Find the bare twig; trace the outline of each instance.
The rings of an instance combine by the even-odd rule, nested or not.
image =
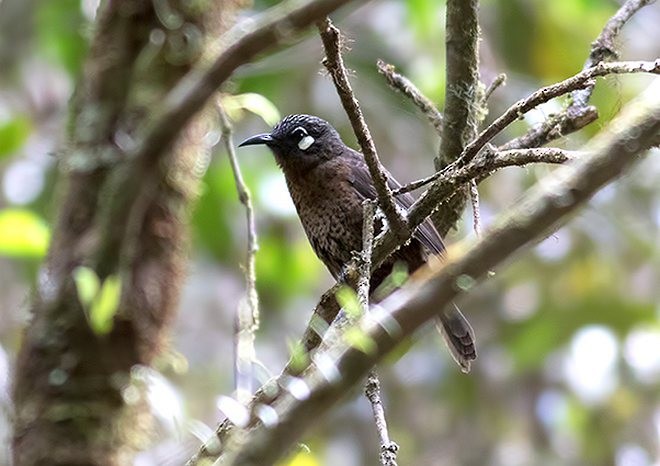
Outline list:
[[[370,172],[378,195],[379,204],[384,213],[390,227],[398,236],[402,237],[410,234],[405,220],[397,208],[389,186],[386,173],[379,160],[375,147],[358,102],[352,90],[343,61],[341,54],[341,33],[332,23],[328,17],[317,24],[320,35],[325,49],[326,57],[323,62],[330,73],[343,106],[348,116]]]
[[[251,424],[249,435],[225,466],[253,466],[273,463],[278,458],[350,390],[371,368],[374,364],[422,325],[436,317],[438,310],[452,301],[463,289],[454,285],[458,277],[465,276],[478,280],[521,248],[537,240],[562,223],[597,191],[632,166],[640,154],[652,144],[660,130],[660,89],[657,85],[632,103],[608,127],[589,143],[587,150],[591,155],[566,171],[554,175],[552,182],[538,188],[512,212],[499,222],[467,253],[444,264],[432,266],[428,274],[419,274],[401,290],[380,303],[376,312],[367,313],[359,323],[360,329],[374,341],[376,352],[364,352],[342,341],[338,341],[317,355],[316,361],[332,361],[332,377],[328,376],[328,366],[313,363],[305,372],[301,381],[308,389],[306,397],[300,398],[289,392],[284,392],[270,405],[278,415],[278,425],[266,427],[258,423]]]
[[[359,302],[365,311],[369,308],[370,281],[371,273],[371,257],[373,248],[374,228],[375,207],[371,200],[367,200],[363,202],[363,216],[362,239],[363,245],[360,260],[358,287],[357,291]]]
[[[469,182],[471,204],[473,219],[473,228],[476,236],[479,237],[481,236],[481,224],[480,215],[479,198],[479,194],[477,184],[477,180],[473,179]]]
[[[598,118],[598,112],[596,107],[587,105],[594,88],[593,80],[583,89],[574,91],[571,95],[572,102],[560,113],[531,129],[524,135],[514,139],[501,146],[499,150],[540,147],[561,137],[577,131],[590,124]],[[596,40],[592,43],[591,52],[584,65],[583,70],[591,68],[603,61],[617,58],[618,54],[615,49],[614,42],[623,25],[631,18],[633,14],[644,6],[650,4],[654,0],[628,0],[606,24]]]
[[[618,54],[614,42],[624,24],[639,10],[643,7],[652,3],[655,0],[627,0],[613,16],[608,21],[598,36],[591,45],[591,49],[590,54],[584,65],[583,70],[591,68],[600,63],[618,59]],[[579,90],[573,92],[571,96],[573,101],[566,111],[569,117],[573,114],[577,114],[586,107],[595,87],[595,82],[590,82],[586,88]]]
[[[367,382],[365,386],[365,394],[371,404],[374,417],[379,438],[381,451],[380,454],[380,461],[383,466],[397,466],[396,457],[399,447],[396,443],[390,440],[383,406],[380,394],[380,383],[376,373],[372,370],[367,377]]]
[[[660,74],[660,59],[653,61],[637,61],[601,63],[592,68],[587,69],[561,82],[541,88],[527,97],[518,101],[485,129],[469,144],[465,148],[455,164],[464,164],[470,161],[488,142],[505,128],[533,108],[554,98],[565,94],[573,90],[582,88],[587,82],[596,77],[614,74],[637,73],[642,72],[647,73]]]
[[[520,149],[540,147],[563,136],[576,132],[598,119],[598,112],[595,106],[588,106],[583,108],[580,114],[575,114],[569,117],[566,111],[550,117],[543,122],[530,129],[526,134],[511,140],[499,147],[500,150]]]
[[[488,101],[493,92],[498,88],[506,84],[506,74],[502,73],[498,75],[488,87],[484,93],[484,97],[483,98],[484,102]]]
[[[255,338],[255,333],[259,326],[259,305],[256,287],[255,256],[258,249],[256,227],[250,193],[244,182],[235,152],[232,126],[221,105],[218,105],[219,120],[225,147],[230,163],[234,178],[239,199],[245,208],[247,228],[246,281],[246,296],[247,306],[239,304],[236,317],[235,376],[235,385],[238,401],[245,405],[250,399],[253,391],[252,385],[253,375],[252,367],[256,357],[254,344]]]
[[[576,156],[578,152],[565,150],[556,148],[536,148],[532,149],[521,149],[502,151],[495,151],[484,154],[483,161],[481,161],[472,168],[480,172],[475,174],[476,179],[486,174],[499,169],[511,166],[521,166],[533,163],[546,163],[559,164],[567,162]],[[450,173],[455,168],[452,166],[419,180],[410,183],[392,192],[395,196],[418,189],[433,182],[443,177],[451,177]]]
[[[388,85],[393,89],[402,93],[411,99],[411,100],[422,112],[427,118],[440,136],[442,135],[443,118],[442,115],[433,102],[428,98],[406,77],[401,74],[396,72],[394,66],[379,59],[377,62],[377,66],[379,73],[385,76]]]
[[[372,370],[368,376],[365,388],[365,395],[371,404],[380,444],[380,459],[382,466],[397,466],[396,459],[396,453],[398,449],[398,445],[390,440],[384,410],[380,396],[380,383],[376,372]],[[374,204],[368,200],[363,203],[363,229],[362,233],[363,245],[361,254],[358,284],[358,299],[365,313],[369,308],[369,304],[371,265],[371,258],[374,234],[374,219],[375,213]]]

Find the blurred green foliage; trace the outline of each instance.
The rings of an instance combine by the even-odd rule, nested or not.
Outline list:
[[[638,336],[642,332],[659,337],[660,269],[660,166],[653,156],[638,169],[601,194],[562,231],[518,257],[459,303],[476,328],[480,355],[468,377],[459,372],[429,330],[402,344],[379,369],[393,439],[401,445],[400,464],[435,465],[652,465],[660,461],[657,433],[660,418],[657,392],[660,346]],[[34,263],[45,255],[59,198],[55,188],[57,150],[63,146],[67,104],[87,51],[94,2],[75,0],[1,0],[0,9],[0,66],[0,349],[14,357],[25,316],[25,302],[38,272]],[[245,213],[238,199],[226,156],[218,143],[191,214],[191,266],[172,340],[188,373],[167,371],[186,417],[178,427],[200,420],[211,426],[219,419],[215,398],[232,390],[231,350],[234,312],[243,297],[246,233]],[[393,0],[371,3],[352,13],[350,7],[332,16],[350,40],[345,58],[359,99],[383,161],[402,183],[429,174],[438,145],[434,132],[409,101],[389,90],[374,66],[378,57],[392,63],[441,106],[444,99],[444,2],[435,0]],[[612,0],[482,0],[481,76],[487,84],[500,72],[508,73],[507,85],[493,93],[487,122],[494,119],[513,102],[539,87],[578,73],[588,55],[590,43],[619,4]],[[310,248],[281,185],[272,184],[282,177],[267,150],[239,151],[239,161],[254,201],[259,245],[256,264],[262,326],[257,338],[258,356],[270,372],[276,373],[289,356],[299,353],[293,343],[304,327],[314,303],[332,281]],[[303,42],[241,68],[223,94],[238,139],[266,131],[280,115],[311,112],[332,121],[349,145],[356,147],[350,127],[320,62],[323,51],[312,31]],[[309,440],[312,453],[296,453],[281,465],[296,466],[377,464],[377,441],[366,402],[360,399],[323,422]],[[554,168],[530,167],[500,172],[479,186],[485,226]],[[599,107],[600,121],[556,144],[577,149],[650,81],[645,76],[600,79],[591,102]],[[658,4],[643,10],[619,39],[623,59],[655,59],[660,53]],[[591,386],[604,392],[594,399],[581,392],[567,366],[575,363],[577,347],[594,366],[603,363],[604,349],[579,346],[581,336],[593,329],[608,336],[615,348],[604,378],[592,377]],[[561,99],[511,126],[499,141],[518,135],[541,118],[561,108]],[[188,430],[159,431],[156,448],[178,444]],[[104,285],[88,278],[78,286],[90,306]],[[447,242],[471,236],[469,213]],[[279,2],[257,0],[245,17]],[[112,314],[110,304],[99,315],[99,332]],[[370,346],[357,335],[349,336],[367,352]]]

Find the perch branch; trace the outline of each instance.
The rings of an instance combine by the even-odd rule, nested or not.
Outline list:
[[[368,375],[364,391],[366,397],[371,405],[380,445],[380,461],[383,466],[397,466],[396,459],[396,453],[398,449],[398,445],[390,440],[385,415],[384,409],[380,395],[380,382],[376,371],[372,370]],[[358,299],[364,311],[368,312],[369,306],[370,278],[371,274],[371,258],[374,235],[374,204],[368,200],[363,203],[363,229],[362,233],[363,245],[360,261],[358,285]]]

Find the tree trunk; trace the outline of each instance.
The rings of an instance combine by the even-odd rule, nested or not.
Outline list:
[[[187,210],[198,183],[200,159],[209,155],[203,137],[210,128],[210,111],[198,115],[164,157],[157,161],[132,159],[129,155],[149,124],[154,110],[160,108],[170,90],[193,66],[202,62],[209,42],[230,25],[237,2],[223,2],[175,0],[168,2],[105,0],[99,10],[90,52],[72,104],[68,144],[59,152],[60,181],[59,212],[49,255],[32,306],[32,320],[25,334],[17,365],[14,397],[16,421],[13,443],[15,465],[107,465],[130,464],[133,453],[149,440],[149,417],[142,408],[144,404],[126,391],[131,384],[131,369],[137,364],[148,365],[157,354],[177,306],[184,268]],[[92,332],[71,273],[81,264],[94,270],[102,283],[110,275],[121,278],[121,297],[110,333]]]

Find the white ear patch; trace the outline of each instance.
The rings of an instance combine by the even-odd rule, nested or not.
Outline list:
[[[309,148],[315,141],[315,139],[308,135],[304,137],[299,141],[298,146],[301,150],[305,150]]]

